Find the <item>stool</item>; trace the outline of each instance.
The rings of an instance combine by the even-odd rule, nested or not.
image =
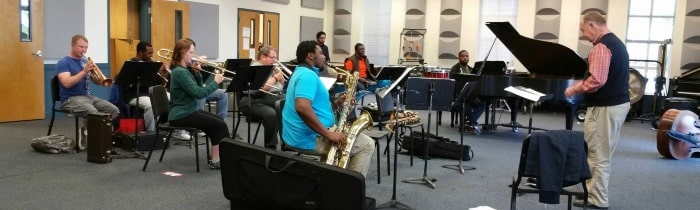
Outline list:
[[[379,131],[372,130],[368,131],[363,131],[362,133],[368,136],[374,140],[375,142],[375,146],[377,154],[378,156],[379,154],[379,139],[383,137],[386,137],[388,142],[390,141],[389,136],[390,138],[390,132],[386,131]],[[381,182],[380,173],[380,158],[381,157],[377,156],[377,172],[378,184],[382,183]],[[390,155],[387,155],[387,169],[390,176]]]
[[[421,127],[421,136],[425,136],[425,132],[423,123],[419,123],[421,122],[407,125],[401,125],[400,128],[402,133],[404,133],[404,129],[408,129],[410,132],[410,137],[413,137],[413,129],[419,127]],[[410,155],[410,165],[412,168],[413,164],[413,150],[411,150]],[[388,154],[389,150],[389,144],[386,145],[384,153],[387,154]],[[389,143],[391,140],[391,135],[389,138]],[[412,145],[413,143],[413,141],[412,140]],[[413,149],[413,145],[410,146],[412,146]]]

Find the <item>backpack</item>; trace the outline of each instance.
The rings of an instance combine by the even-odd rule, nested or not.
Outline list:
[[[63,135],[55,134],[52,135],[35,138],[31,140],[31,145],[36,151],[49,154],[70,153],[74,151],[73,139],[67,137]]]

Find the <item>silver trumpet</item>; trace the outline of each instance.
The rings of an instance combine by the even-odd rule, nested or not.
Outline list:
[[[275,66],[274,69],[281,72],[285,80],[289,80],[290,75],[291,77],[292,72],[291,70],[286,67],[287,66],[283,64],[277,60],[275,60],[275,62],[273,65]]]
[[[235,75],[235,72],[229,71],[224,68],[222,68],[217,65],[213,63],[208,61],[202,62],[194,58],[192,58],[193,61],[198,62],[204,65],[211,66],[215,68],[217,72],[219,72],[223,73],[223,71],[225,71]],[[157,51],[156,54],[160,57],[164,59],[172,61],[171,57],[172,57],[173,50],[165,49],[164,48]],[[198,70],[214,75],[212,74],[220,74],[202,69]],[[232,81],[232,78],[226,77],[222,77],[226,80]],[[168,73],[170,73],[170,69],[167,69]]]

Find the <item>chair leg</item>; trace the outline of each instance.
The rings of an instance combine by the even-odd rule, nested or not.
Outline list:
[[[257,138],[261,127],[263,122],[261,122],[263,121],[259,122],[258,126],[257,126],[255,134],[253,138],[253,143],[251,144],[255,145],[256,143]]]
[[[171,138],[172,132],[175,130],[170,130],[168,136],[166,137],[166,141],[160,157],[159,160],[159,162],[162,162],[164,155],[165,151],[166,151],[165,147],[170,145],[169,143]]]
[[[80,152],[81,151],[80,146],[80,137],[82,134],[80,132],[79,117],[76,116],[75,119],[75,139],[76,143],[75,146],[76,152]],[[85,141],[87,142],[87,138]]]
[[[374,139],[375,143],[375,145],[377,156],[377,180],[378,184],[381,184],[380,169],[380,158],[381,156],[379,154],[380,151],[379,146],[379,139]]]
[[[251,142],[251,135],[250,137],[251,129],[250,124],[251,122],[247,120],[247,130],[248,128],[247,137],[247,141],[249,145]]]
[[[51,119],[50,122],[49,129],[47,135],[47,136],[51,134],[52,128],[54,123],[55,115],[55,111],[52,111]]]
[[[194,136],[195,145],[196,165],[196,171],[199,172],[200,172],[199,152],[198,147],[198,137],[197,137],[195,132],[190,132],[192,136],[193,134]]]
[[[212,162],[212,158],[210,152],[210,144],[208,136],[205,137],[205,142],[207,158],[207,163],[211,163]]]
[[[155,134],[156,138],[151,147],[147,156],[146,160],[142,169],[142,171],[145,171],[148,165],[152,155],[152,153],[155,148],[156,142],[158,141],[159,131],[157,128]],[[163,149],[165,149],[164,147]]]
[[[408,128],[410,133],[411,143],[410,160],[410,165],[412,168],[413,164],[413,159],[415,147],[414,146],[415,139],[413,137],[413,132],[412,128]]]

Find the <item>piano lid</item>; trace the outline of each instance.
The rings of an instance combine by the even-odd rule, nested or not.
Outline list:
[[[487,22],[486,25],[496,36],[527,69],[532,74],[579,78],[583,78],[587,70],[587,63],[572,50],[560,44],[537,40],[525,37],[519,34],[515,28],[508,22]]]

